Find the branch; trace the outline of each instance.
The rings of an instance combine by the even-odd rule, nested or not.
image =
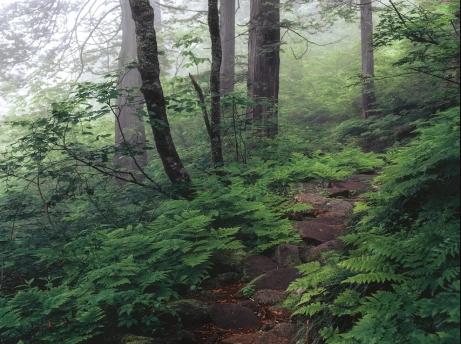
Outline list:
[[[192,75],[193,74],[189,74],[189,76],[196,92],[199,99],[200,107],[201,107],[205,123],[208,135],[209,135],[210,139],[212,138],[212,134],[208,111],[206,105],[205,97],[202,89],[198,83]]]

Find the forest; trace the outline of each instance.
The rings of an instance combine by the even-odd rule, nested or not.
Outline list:
[[[0,0],[0,344],[456,344],[460,342],[460,5],[458,0]]]

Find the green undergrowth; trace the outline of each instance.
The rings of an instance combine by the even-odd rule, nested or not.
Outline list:
[[[382,157],[351,147],[338,151],[295,153],[281,160],[264,160],[265,151],[246,164],[230,163],[218,174],[203,172],[194,174],[194,195],[189,199],[171,198],[137,186],[115,185],[112,179],[91,174],[85,169],[73,170],[68,158],[55,154],[52,142],[39,147],[42,165],[51,164],[43,177],[41,190],[36,190],[19,179],[10,178],[0,197],[0,201],[6,206],[1,209],[1,246],[3,282],[0,294],[0,330],[3,343],[81,343],[110,341],[110,335],[129,333],[151,336],[158,330],[166,327],[166,314],[174,314],[171,303],[189,293],[200,289],[202,281],[211,276],[219,264],[219,256],[238,263],[239,257],[250,254],[269,253],[281,243],[296,243],[300,240],[287,217],[287,213],[308,209],[308,205],[295,204],[288,192],[290,184],[314,179],[339,180],[354,173],[367,172],[383,166]],[[24,152],[33,158],[35,145],[30,144]],[[283,139],[279,154],[286,150],[287,139]],[[42,199],[52,200],[44,211]],[[16,161],[9,165],[5,160],[3,165],[14,169]],[[54,169],[61,164],[63,170]]]
[[[322,262],[313,262],[300,266],[303,276],[291,285],[290,291],[304,290],[299,297],[290,298],[289,304],[295,309],[295,316],[310,318],[308,332],[303,342],[336,344],[405,343],[456,343],[460,341],[459,227],[459,108],[454,108],[436,115],[417,132],[418,137],[406,147],[390,151],[388,155],[390,163],[377,180],[379,191],[369,195],[367,201],[356,207],[356,225],[343,239],[347,247],[342,254],[330,253],[323,257]]]

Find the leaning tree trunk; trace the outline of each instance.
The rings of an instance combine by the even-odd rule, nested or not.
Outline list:
[[[360,0],[361,16],[361,46],[362,68],[362,114],[364,118],[368,118],[371,115],[376,114],[376,103],[374,83],[374,59],[373,36],[373,23],[372,0]]]
[[[114,159],[115,164],[122,172],[120,173],[126,173],[138,180],[143,180],[143,175],[142,170],[147,165],[146,137],[144,123],[141,113],[144,105],[144,99],[140,90],[142,83],[141,77],[139,71],[133,65],[137,58],[137,52],[135,26],[132,16],[130,7],[128,2],[121,0],[122,18],[122,44],[119,57],[119,67],[121,71],[118,87],[119,95],[117,102],[118,110],[116,114],[115,133],[115,142],[117,150]]]
[[[141,90],[144,96],[156,147],[163,164],[166,173],[173,184],[182,184],[191,180],[177,152],[172,136],[167,116],[165,99],[162,86],[160,80],[160,70],[156,34],[154,26],[154,12],[148,0],[129,0],[136,29],[138,65],[142,80],[142,85]]]
[[[218,0],[208,0],[208,23],[211,40],[212,62],[211,66],[210,81],[211,103],[211,107],[210,132],[212,161],[215,167],[223,164],[223,156],[221,134],[221,97],[220,93],[221,89],[220,77],[220,73],[222,61],[222,53],[219,17]]]
[[[266,137],[275,137],[278,132],[278,106],[279,84],[280,60],[280,0],[251,0],[250,29],[249,36],[249,65],[248,80],[249,96],[255,103],[249,114],[256,135],[260,135]]]
[[[220,0],[220,17],[221,23],[220,27],[221,31],[222,51],[221,81],[221,94],[228,94],[234,90],[235,76],[235,17],[236,5],[235,0]]]

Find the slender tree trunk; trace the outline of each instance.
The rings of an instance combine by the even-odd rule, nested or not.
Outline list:
[[[376,102],[374,82],[374,59],[373,36],[373,23],[372,0],[360,0],[361,16],[361,44],[362,66],[362,114],[364,118],[368,118],[371,115],[376,114]]]
[[[208,23],[211,40],[212,62],[211,67],[210,80],[211,102],[211,117],[210,121],[211,129],[211,149],[212,161],[215,167],[223,164],[223,156],[221,134],[221,97],[220,93],[221,89],[220,74],[222,59],[222,53],[219,17],[218,0],[208,0]]]
[[[248,80],[249,96],[255,103],[249,114],[256,134],[266,137],[275,137],[278,132],[278,106],[279,84],[280,60],[280,0],[251,0],[250,29],[249,36],[249,65]]]
[[[221,92],[223,95],[231,92],[234,90],[235,76],[235,17],[236,5],[235,0],[220,0],[220,11],[222,51],[221,82]]]
[[[119,59],[119,67],[121,72],[118,87],[119,91],[119,95],[117,103],[118,109],[115,125],[115,142],[117,149],[114,159],[114,164],[124,172],[129,173],[139,180],[143,179],[142,169],[147,165],[146,138],[144,123],[140,113],[144,105],[144,99],[140,90],[142,83],[141,77],[137,68],[133,68],[133,64],[137,59],[137,52],[135,28],[129,4],[125,1],[121,1],[122,15],[122,44]]]
[[[173,184],[182,184],[191,180],[177,152],[172,136],[167,116],[165,99],[162,86],[160,80],[160,70],[156,34],[154,26],[154,12],[148,0],[129,0],[136,29],[138,65],[142,80],[142,85],[141,90],[144,96],[146,103],[150,122],[157,150],[161,159],[166,173]]]

